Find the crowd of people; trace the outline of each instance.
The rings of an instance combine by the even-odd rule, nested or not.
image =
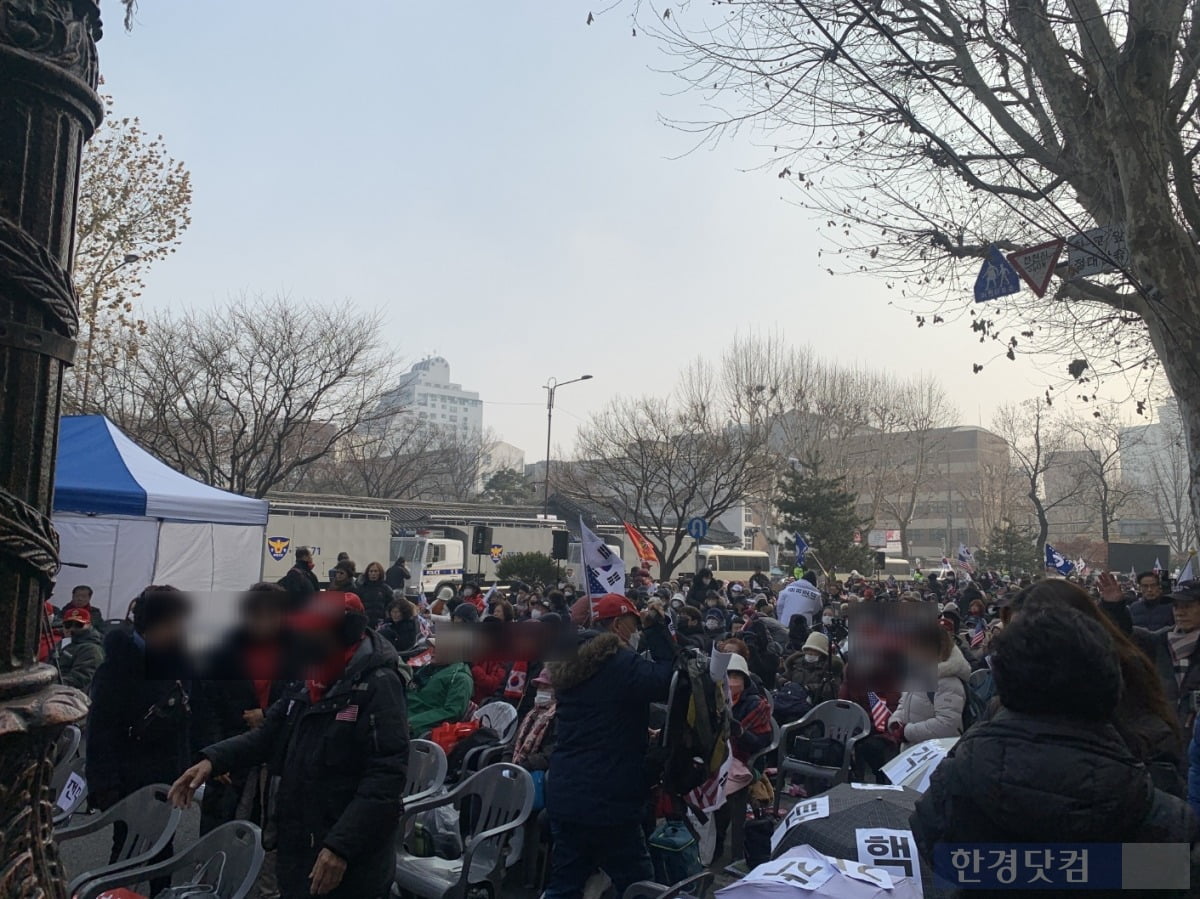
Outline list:
[[[197,662],[185,650],[187,597],[167,585],[147,587],[122,622],[107,624],[82,586],[62,609],[49,608],[44,654],[59,666],[63,682],[90,692],[86,770],[91,804],[103,809],[150,783],[173,783],[172,797],[185,806],[203,784],[202,830],[239,817],[260,823],[270,858],[258,885],[260,897],[381,897],[388,894],[409,741],[491,702],[511,703],[519,715],[510,759],[543,777],[550,860],[545,897],[580,897],[588,877],[603,869],[617,891],[654,875],[646,838],[660,815],[684,817],[684,806],[661,795],[654,705],[665,702],[681,655],[728,653],[731,761],[711,861],[744,856],[730,821],[761,788],[773,718],[782,725],[835,697],[860,705],[872,727],[854,748],[854,778],[886,781],[881,769],[902,750],[927,739],[961,737],[954,753],[938,769],[912,821],[922,852],[947,839],[983,842],[1192,842],[1200,813],[1200,582],[1166,586],[1162,576],[1016,579],[985,571],[908,579],[801,574],[816,602],[783,622],[776,613],[792,580],[758,571],[745,582],[722,582],[711,572],[658,580],[647,565],[630,570],[625,595],[586,596],[569,585],[514,584],[486,591],[473,583],[432,597],[407,597],[405,562],[358,566],[344,557],[320,579],[304,547],[281,582],[255,584],[242,596],[240,626]],[[475,635],[470,653],[440,651],[452,633]],[[887,642],[889,620],[906,621],[901,642]],[[787,788],[797,797],[813,786],[800,779]],[[986,689],[972,685],[972,673],[983,671]],[[911,672],[929,674],[918,687]]]

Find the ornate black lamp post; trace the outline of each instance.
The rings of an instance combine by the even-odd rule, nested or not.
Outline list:
[[[74,356],[79,310],[70,277],[81,151],[102,118],[102,104],[96,92],[98,70],[96,43],[102,33],[97,0],[0,0],[0,842],[0,897],[65,897],[62,875],[51,833],[52,801],[48,789],[51,745],[64,726],[84,717],[87,702],[80,692],[54,684],[54,669],[37,663],[39,620],[57,570],[58,541],[50,522],[62,376]]]

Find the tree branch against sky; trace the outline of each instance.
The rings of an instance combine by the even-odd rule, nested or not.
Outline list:
[[[705,96],[715,115],[708,121],[678,124],[711,139],[747,131],[769,144],[780,177],[798,186],[801,205],[822,217],[834,247],[831,268],[879,273],[910,304],[966,320],[996,356],[1034,351],[1073,361],[1070,373],[1094,393],[1098,375],[1149,370],[1159,363],[1181,404],[1189,448],[1192,510],[1200,509],[1200,207],[1195,159],[1200,150],[1200,99],[1196,77],[1200,56],[1200,7],[1184,0],[1127,3],[1096,0],[899,0],[882,5],[862,0],[735,0],[713,5],[638,6],[641,21],[675,56],[677,73]],[[1051,294],[1039,301],[1029,290],[975,308],[968,287],[989,245],[1016,249],[1099,226],[1125,224],[1129,258],[1116,274],[1080,279],[1060,264]]]

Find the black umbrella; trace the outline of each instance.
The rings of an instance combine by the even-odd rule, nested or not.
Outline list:
[[[790,826],[779,841],[772,854],[773,859],[792,847],[807,844],[825,855],[847,859],[857,859],[856,830],[860,828],[885,828],[910,830],[909,819],[921,794],[912,789],[872,788],[868,785],[853,786],[842,783],[821,795],[827,797],[829,802],[829,813],[827,817],[798,821]]]

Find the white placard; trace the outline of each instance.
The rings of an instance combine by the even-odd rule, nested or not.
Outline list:
[[[879,790],[902,791],[905,789],[902,785],[888,784],[868,784],[852,783],[848,785],[853,789],[864,790]]]
[[[894,884],[890,875],[885,869],[841,859],[830,858],[831,863],[846,876],[881,888],[890,890]]]
[[[875,828],[856,828],[857,857],[859,862],[894,873],[898,877],[911,878],[918,888],[922,886],[919,857],[912,831],[905,829]]]
[[[68,811],[76,804],[86,788],[86,781],[78,773],[72,772],[56,800],[57,807],[64,812]]]
[[[822,819],[828,817],[830,812],[828,795],[822,795],[802,800],[795,805],[777,827],[771,838],[771,849],[773,853],[788,831],[795,825],[806,821]]]
[[[796,847],[806,851],[795,854],[786,853],[778,859],[759,865],[739,883],[749,883],[777,884],[791,888],[798,888],[811,891],[819,888],[832,878],[835,872],[828,859],[808,847]]]

